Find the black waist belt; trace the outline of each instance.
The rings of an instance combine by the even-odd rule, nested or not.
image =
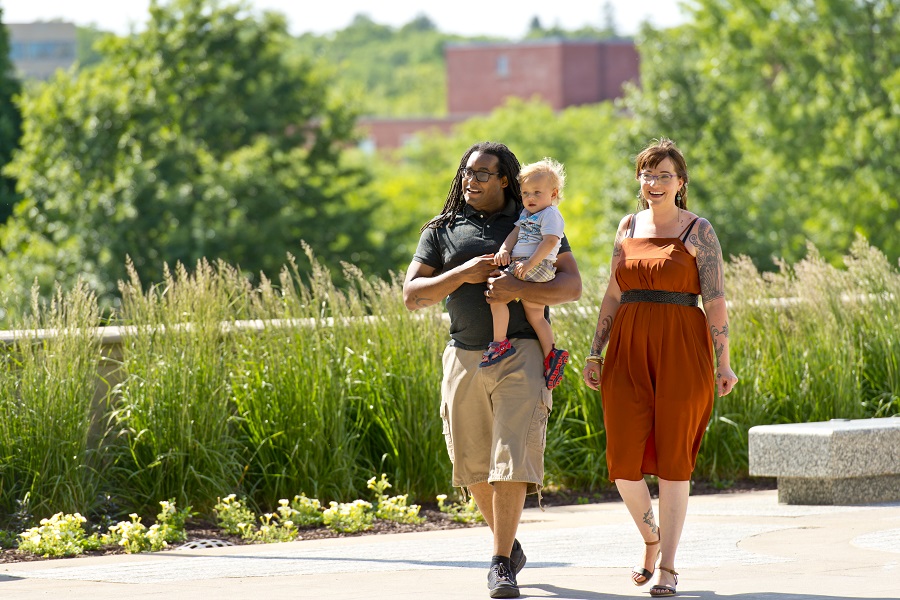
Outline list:
[[[622,304],[638,302],[646,302],[681,305],[686,306],[698,306],[698,295],[696,294],[657,290],[650,290],[639,289],[635,290],[629,290],[622,292],[620,303]]]

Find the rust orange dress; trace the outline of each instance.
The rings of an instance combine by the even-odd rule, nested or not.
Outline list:
[[[610,479],[640,480],[646,473],[677,481],[689,480],[713,406],[715,381],[712,345],[705,314],[699,307],[647,302],[628,302],[620,305],[615,316],[601,377],[602,402],[607,439],[607,461]],[[695,223],[690,223],[679,238],[634,238],[634,219],[632,215],[628,236],[620,243],[623,256],[614,275],[621,290],[660,290],[700,294],[699,274],[695,258],[687,251],[684,241]]]

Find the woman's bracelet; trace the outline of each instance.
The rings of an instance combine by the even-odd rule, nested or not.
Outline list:
[[[586,361],[587,362],[594,363],[602,366],[604,363],[604,358],[603,356],[595,355],[590,355],[585,359]]]

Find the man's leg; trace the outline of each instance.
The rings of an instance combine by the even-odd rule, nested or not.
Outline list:
[[[494,555],[503,556],[510,556],[517,530],[524,506],[527,484],[523,482],[494,482],[493,513],[494,526],[493,530],[494,546]]]
[[[493,496],[494,486],[487,482],[476,484],[468,487],[469,492],[473,497],[486,523],[493,533],[494,529]]]
[[[488,584],[491,598],[516,598],[520,595],[515,575],[526,562],[520,546],[514,551],[515,536],[524,506],[527,484],[523,482],[497,482],[472,485],[469,489],[493,534],[493,554],[491,568],[488,575]]]
[[[494,544],[493,551],[494,555],[509,557],[515,538],[518,526],[524,506],[527,484],[523,482],[497,482],[493,483],[482,483],[471,486],[469,490],[493,534]]]

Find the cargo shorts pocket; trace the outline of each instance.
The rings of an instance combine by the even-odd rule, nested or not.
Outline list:
[[[546,433],[549,417],[552,407],[552,391],[543,388],[540,400],[536,405],[533,413],[526,440],[528,447],[544,451],[546,443]]]
[[[454,462],[454,450],[449,417],[449,407],[446,402],[442,402],[441,405],[440,412],[442,423],[442,431],[445,441],[450,461]]]

